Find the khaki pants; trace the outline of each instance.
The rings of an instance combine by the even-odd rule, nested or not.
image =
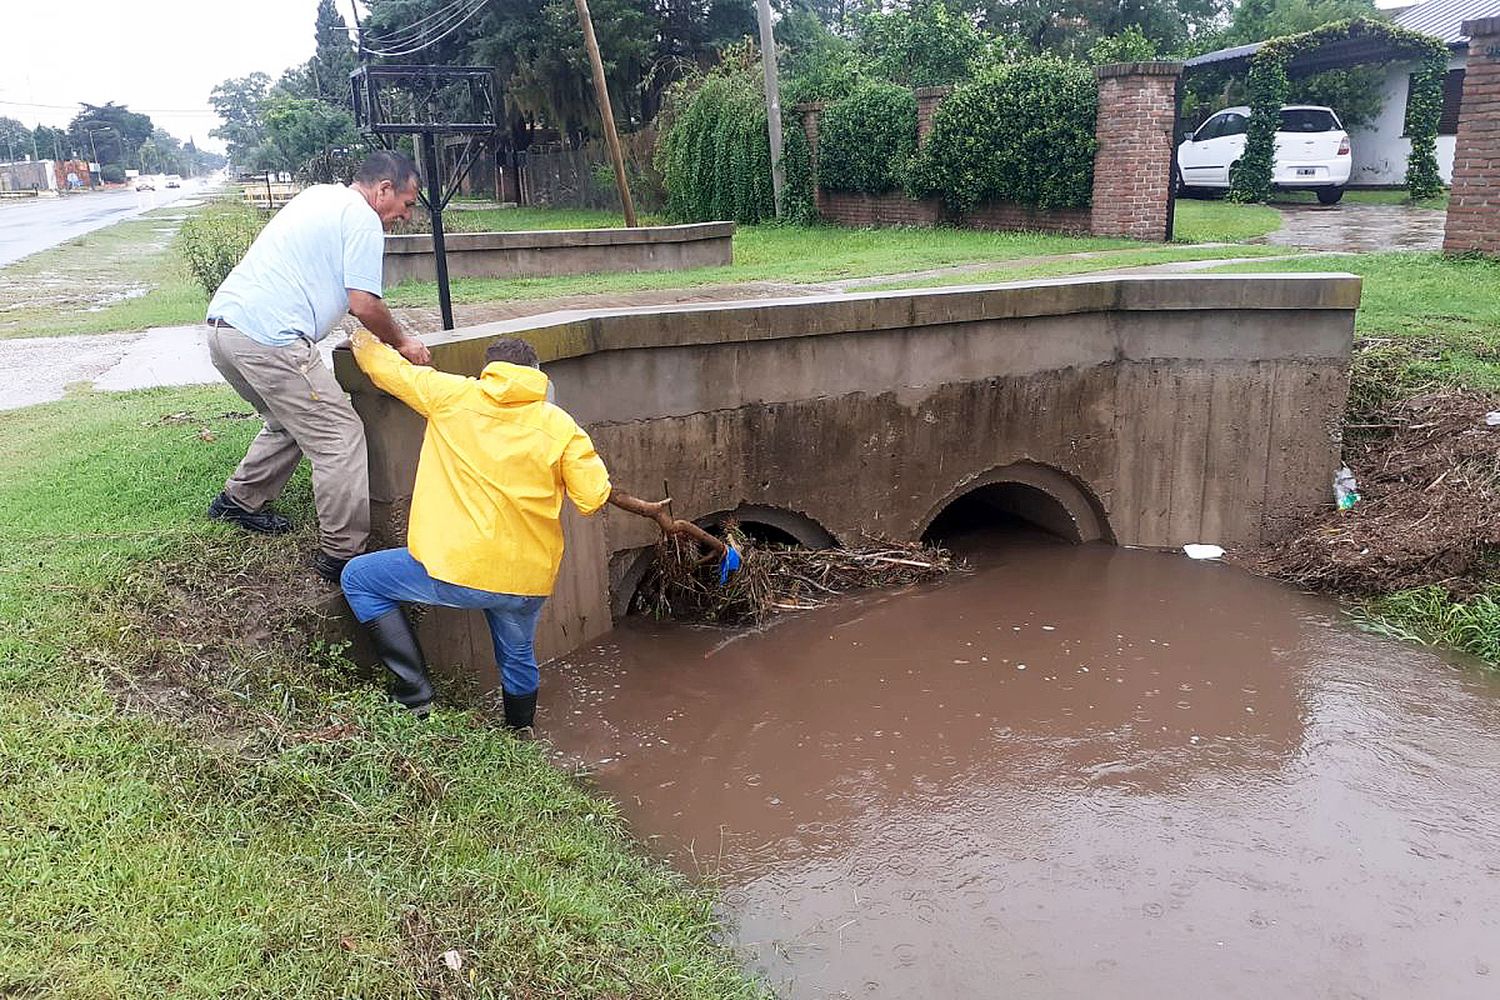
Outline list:
[[[332,557],[347,558],[364,551],[370,526],[367,452],[363,425],[344,392],[312,343],[303,339],[284,347],[263,346],[232,327],[215,325],[209,332],[210,357],[215,367],[240,396],[253,406],[266,423],[223,490],[230,500],[253,512],[279,496],[304,453],[310,461],[322,549]]]

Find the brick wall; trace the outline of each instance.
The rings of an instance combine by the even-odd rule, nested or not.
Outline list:
[[[1462,30],[1470,38],[1456,141],[1453,176],[1447,215],[1444,251],[1452,253],[1477,251],[1500,257],[1500,16],[1464,22]]]
[[[1166,239],[1171,178],[1170,173],[1176,111],[1176,87],[1183,65],[1171,62],[1144,62],[1098,66],[1095,70],[1099,91],[1091,228],[1095,235],[1116,236],[1158,241]]]
[[[862,193],[819,190],[818,195],[818,207],[821,217],[836,224],[853,227],[910,226],[934,226],[943,220],[943,208],[939,199],[913,200],[899,191],[875,196]]]

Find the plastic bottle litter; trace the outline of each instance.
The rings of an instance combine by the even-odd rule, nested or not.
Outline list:
[[[1194,559],[1216,559],[1224,557],[1225,550],[1220,546],[1214,544],[1188,543],[1183,546],[1183,550],[1188,557]]]
[[[1335,498],[1338,509],[1342,511],[1351,509],[1360,499],[1355,478],[1351,470],[1346,466],[1341,468],[1334,474],[1333,485]]]
[[[1485,421],[1486,425],[1491,427],[1500,426],[1500,411],[1492,411],[1486,414]]]

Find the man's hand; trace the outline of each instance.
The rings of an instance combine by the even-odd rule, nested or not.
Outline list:
[[[430,351],[423,342],[416,338],[408,336],[404,338],[396,348],[401,355],[414,365],[430,365],[431,361]]]

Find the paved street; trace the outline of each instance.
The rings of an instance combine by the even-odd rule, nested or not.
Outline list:
[[[0,267],[78,236],[150,210],[171,204],[185,196],[203,191],[201,182],[187,181],[182,188],[138,193],[132,190],[94,192],[51,198],[39,198],[0,205]]]
[[[1441,250],[1446,212],[1403,205],[1362,204],[1347,201],[1333,206],[1309,205],[1277,205],[1283,217],[1282,228],[1268,236],[1268,243],[1328,251],[1375,252],[1389,250]]]

